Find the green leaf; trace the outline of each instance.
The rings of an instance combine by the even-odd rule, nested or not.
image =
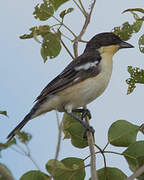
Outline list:
[[[119,146],[126,147],[135,142],[136,142],[136,139],[139,128],[139,126],[134,125],[131,123],[127,121],[123,120],[119,120],[115,122],[114,122],[109,129],[108,134],[108,140],[110,143],[111,144],[115,146]]]
[[[144,53],[144,34],[139,38],[138,45],[139,43],[139,48],[142,53]]]
[[[68,8],[67,10],[63,10],[60,14],[60,17],[63,19],[65,16],[66,15],[70,13],[75,9],[72,8]]]
[[[119,26],[120,27],[115,27],[114,29],[114,33],[119,36],[122,40],[126,41],[130,39],[132,35],[133,31],[133,29],[132,24],[131,26],[128,22],[124,22],[126,23],[123,23],[121,27]]]
[[[32,170],[34,171],[30,171],[24,174],[20,179],[21,180],[50,180],[50,177],[46,174],[42,172],[37,170]]]
[[[78,148],[84,148],[88,146],[88,142],[87,139],[83,138],[84,131],[84,127],[78,122],[69,116],[65,114],[64,113],[63,126],[63,130],[65,134],[65,137],[63,138],[71,138],[71,141],[72,145]],[[79,113],[74,113],[80,118],[81,118],[81,114]]]
[[[58,33],[48,33],[44,36],[43,37],[43,41],[41,49],[41,54],[44,60],[45,63],[47,59],[48,56],[50,59],[54,58],[59,55],[59,54],[61,50],[60,38],[60,34]]]
[[[68,130],[66,129],[68,128],[74,123],[76,123],[76,120],[69,116],[65,113],[64,112],[63,118],[62,122],[63,120],[63,126],[62,127],[64,134],[64,139],[70,139],[71,136]],[[79,113],[74,113],[80,118],[81,118],[81,114]]]
[[[55,11],[62,5],[66,2],[70,0],[49,0],[49,1],[53,6],[55,10]]]
[[[27,133],[23,131],[17,131],[16,134],[19,140],[23,143],[27,143],[31,140],[32,136],[30,133]]]
[[[132,9],[127,9],[122,12],[122,13],[135,11],[139,12],[144,13],[144,9],[140,8],[130,8]]]
[[[98,179],[101,180],[125,180],[127,177],[121,170],[117,168],[107,167],[105,168],[104,168],[97,170]],[[92,178],[88,179],[91,180],[91,179]]]
[[[39,8],[39,4],[35,6],[35,10],[34,10],[33,14],[36,19],[40,19],[42,21],[48,20],[52,15],[53,17],[54,11],[53,7],[50,2],[49,4],[49,1],[45,0],[44,0],[43,0],[43,4],[42,2]]]
[[[132,27],[134,32],[136,33],[139,32],[142,26],[143,22],[141,20],[137,20],[137,21],[133,23]]]
[[[127,93],[128,94],[132,93],[133,91],[136,87],[136,83],[144,84],[144,70],[136,67],[128,66],[128,71],[130,74],[130,78],[127,79],[126,82],[128,84],[128,88]]]
[[[49,160],[46,165],[46,168],[48,172],[52,175],[53,175],[54,180],[84,180],[85,176],[85,174],[84,163],[82,159],[78,158],[68,157],[70,158],[66,158],[60,161],[56,161],[56,165],[54,168],[54,160]]]
[[[36,27],[38,26],[36,26],[29,29],[31,32],[29,34],[25,34],[21,36],[20,35],[20,39],[28,39],[33,38],[36,33],[37,37],[39,35],[43,36],[42,37],[48,33],[50,32],[50,27],[48,25],[45,25],[41,26]]]
[[[4,164],[0,163],[0,180],[14,179],[11,172]]]
[[[123,154],[129,165],[129,168],[134,172],[140,167],[144,164],[144,141],[138,141],[134,143],[129,146],[123,153]]]
[[[123,26],[115,27],[113,32],[117,35],[123,40],[126,41],[130,39],[133,33],[135,33],[139,32],[142,26],[143,22],[139,16],[135,13],[132,13],[135,20],[136,21],[132,24],[129,24],[129,22],[126,22],[121,25]]]
[[[0,114],[8,117],[7,112],[8,111],[0,111]]]

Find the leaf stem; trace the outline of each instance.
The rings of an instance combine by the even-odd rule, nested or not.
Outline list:
[[[103,149],[104,152],[107,147],[108,147],[109,143],[110,142],[108,142]]]
[[[102,153],[110,153],[118,155],[122,155],[124,154],[112,151],[105,151]]]
[[[83,5],[81,0],[78,0],[81,6],[81,7],[86,15],[87,15],[87,13]]]
[[[18,144],[15,145],[21,150],[21,153],[21,154],[24,153],[22,154],[29,158],[38,170],[40,170],[39,166],[38,165],[35,161],[31,155],[28,145],[24,143],[25,147],[27,148],[27,152]],[[18,152],[20,153],[19,151],[15,151]]]
[[[73,31],[66,25],[57,18],[54,16],[52,16],[55,20],[63,25],[75,38],[77,37]]]
[[[58,36],[57,37],[60,41],[61,43],[68,53],[72,58],[73,60],[74,58],[74,57],[70,51],[67,47],[62,39]],[[56,31],[53,29],[52,29],[56,35],[57,35]]]

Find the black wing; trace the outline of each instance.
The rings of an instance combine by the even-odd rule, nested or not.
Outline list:
[[[55,94],[56,93],[68,87],[73,85],[90,77],[95,76],[98,74],[99,74],[100,70],[99,64],[101,59],[100,54],[96,51],[95,53],[91,54],[83,54],[71,62],[62,72],[45,87],[37,98],[36,101],[40,101],[42,100],[49,95]],[[79,67],[84,67],[82,66],[89,63],[94,64],[95,62],[95,65],[90,66],[87,68],[80,68],[79,70]]]

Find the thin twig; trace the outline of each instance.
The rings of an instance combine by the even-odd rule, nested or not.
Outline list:
[[[40,168],[36,162],[33,158],[30,153],[26,155],[32,162],[39,171],[40,169]]]
[[[63,46],[74,61],[75,58],[74,57],[69,50],[65,44],[62,39],[60,40]]]
[[[104,154],[105,153],[101,153],[103,157],[104,162],[104,166],[106,169],[106,158]]]
[[[108,142],[103,149],[104,152],[107,147],[108,147],[109,143],[110,142]]]
[[[97,149],[101,152],[103,153],[103,150],[96,144],[94,144]]]
[[[81,39],[87,28],[89,23],[90,23],[91,16],[94,6],[96,2],[96,0],[93,0],[93,3],[91,5],[90,11],[87,15],[86,17],[85,15],[85,21],[81,31],[77,37],[75,38],[73,46],[75,58],[76,57],[78,56],[78,43]]]
[[[21,150],[21,154],[22,153],[32,161],[32,162],[39,171],[40,169],[40,168],[36,162],[31,155],[28,145],[24,143],[25,147],[27,148],[27,152],[18,144],[15,145]]]
[[[86,15],[87,13],[81,1],[82,0],[78,0],[81,6],[81,7],[85,13]]]
[[[77,37],[73,31],[66,25],[57,18],[54,16],[52,16],[55,20],[63,25],[74,37]]]
[[[47,11],[43,9],[43,11],[49,15],[53,18],[59,23],[65,27],[75,38],[77,37],[75,33],[66,25],[56,17]]]
[[[51,179],[53,177],[56,167],[56,163],[58,159],[58,154],[59,156],[61,142],[62,130],[62,125],[63,121],[62,120],[60,124],[59,121],[59,119],[57,111],[56,112],[56,117],[58,129],[58,138],[57,143],[55,156],[53,164],[53,169],[51,175],[52,175]]]
[[[25,156],[25,153],[22,152],[13,147],[10,147],[12,150],[21,155]]]
[[[119,155],[123,155],[124,154],[112,151],[105,151],[102,153],[107,153]]]
[[[104,166],[106,169],[106,158],[104,154],[104,152],[99,146],[95,144],[95,147],[99,150],[103,157],[104,162]]]
[[[87,160],[90,156],[91,158],[91,155],[87,156],[87,157],[83,159],[83,161]],[[96,152],[95,151],[95,155],[101,153],[100,151]]]
[[[79,6],[79,4],[74,0],[73,1],[80,10],[85,17],[87,15],[85,10]]]
[[[144,173],[144,165],[142,166],[137,170],[134,172],[135,173],[126,179],[127,180],[133,180],[138,177]]]
[[[59,153],[60,149],[61,140],[62,134],[62,125],[63,121],[62,120],[60,124],[59,121],[59,120],[57,112],[56,111],[56,116],[58,128],[58,139],[56,151],[55,156],[55,160],[59,159],[58,158]]]
[[[61,43],[68,53],[72,58],[73,59],[75,59],[73,55],[72,54],[63,41],[57,34],[55,30],[53,28],[52,30],[56,35],[58,39],[59,39]]]

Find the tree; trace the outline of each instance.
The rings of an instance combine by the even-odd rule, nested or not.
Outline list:
[[[54,12],[57,11],[60,6],[62,6],[65,1],[51,1],[49,2],[45,0],[39,5],[36,4],[34,14],[37,19],[44,21],[50,18],[54,18],[58,23],[51,25],[43,25],[36,27],[29,28],[31,32],[20,37],[21,39],[33,38],[39,43],[41,42],[38,38],[40,35],[42,39],[41,53],[45,63],[49,58],[54,58],[59,55],[62,45],[64,47],[72,58],[76,57],[78,54],[78,41],[84,42],[81,37],[84,34],[90,19],[91,14],[95,1],[92,2],[90,6],[91,8],[89,15],[87,13],[84,7],[81,2],[73,1],[77,6],[85,17],[85,22],[83,27],[78,37],[64,22],[66,16],[73,11],[73,8],[69,8],[60,12],[60,20],[54,16]],[[119,120],[112,124],[108,132],[108,143],[102,150],[96,143],[95,146],[98,150],[95,154],[102,154],[104,161],[104,168],[97,171],[98,179],[104,179],[105,176],[109,176],[109,178],[120,179],[125,179],[126,175],[120,170],[116,168],[106,167],[105,153],[111,153],[118,154],[125,157],[129,165],[131,170],[134,171],[142,165],[144,159],[139,157],[143,157],[143,152],[139,151],[143,148],[143,141],[137,142],[136,137],[139,130],[143,132],[143,126],[138,126],[128,122],[124,120]],[[56,178],[53,179],[65,179],[74,176],[75,179],[84,179],[85,173],[83,167],[89,166],[89,164],[84,166],[83,161],[90,157],[88,155],[85,159],[75,158],[65,158],[59,162],[55,157],[56,160],[49,160],[46,166],[48,172]],[[71,119],[64,115],[63,120],[63,127],[65,138],[70,138],[73,146],[80,148],[85,148],[89,145],[92,149],[91,155],[93,164],[91,167],[95,168],[94,155],[93,139],[90,133],[88,137],[88,141],[82,139],[83,128],[77,123]],[[140,18],[136,13],[137,12],[143,13],[143,9],[138,8],[134,9],[129,9],[123,12],[131,12],[134,18],[134,23],[132,24],[125,22],[122,26],[114,28],[114,33],[118,34],[123,40],[127,40],[131,38],[133,34],[138,32],[142,26],[143,18],[144,17]],[[129,67],[128,71],[132,77],[126,81],[129,85],[128,93],[132,92],[135,86],[135,83],[143,83],[143,71],[138,68]],[[23,175],[21,179],[35,178],[42,179],[49,179],[50,177],[46,174],[39,171],[32,171]],[[106,151],[108,144],[115,145],[113,146],[129,147],[122,153],[111,151]],[[31,135],[23,133],[19,133],[18,136],[20,141],[28,148],[27,142],[31,139]],[[63,40],[63,36],[69,40],[73,43],[74,55],[69,50]],[[65,32],[61,31],[62,26],[71,33],[74,39],[72,40],[67,36]],[[143,43],[144,45],[143,35],[139,38],[139,44],[140,50],[143,54]],[[1,149],[4,149],[18,142],[15,140],[7,144],[1,144]],[[27,156],[31,158],[29,151],[24,152]],[[73,169],[73,173],[69,172],[72,167]],[[135,152],[135,147],[137,147],[138,152]],[[59,128],[59,134],[61,134],[61,128]],[[76,133],[79,138],[75,137]],[[53,171],[54,164],[56,166]],[[61,137],[59,136],[59,142]]]

